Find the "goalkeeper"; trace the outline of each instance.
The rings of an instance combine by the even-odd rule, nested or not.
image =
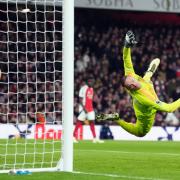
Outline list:
[[[154,122],[155,116],[157,111],[169,112],[173,112],[174,111],[180,107],[180,98],[174,102],[168,104],[160,101],[157,96],[154,89],[151,79],[152,76],[155,72],[160,63],[160,59],[157,58],[153,60],[152,61],[149,66],[148,69],[143,78],[138,75],[134,72],[134,70],[131,59],[131,47],[137,43],[135,36],[132,31],[128,31],[125,37],[125,41],[123,51],[123,58],[124,64],[125,76],[123,80],[123,86],[127,89],[128,93],[132,96],[133,102],[133,106],[135,113],[137,119],[135,124],[133,123],[129,123],[121,119],[120,118],[118,113],[108,114],[101,114],[96,116],[97,120],[113,120],[117,122],[121,127],[130,133],[136,136],[141,137],[145,136],[150,130]]]

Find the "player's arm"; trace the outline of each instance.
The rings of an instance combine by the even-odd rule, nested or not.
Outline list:
[[[135,36],[133,32],[132,31],[128,31],[126,34],[124,43],[123,54],[124,68],[125,72],[125,76],[132,74],[135,74],[132,62],[131,55],[131,50],[130,46],[131,47],[137,43],[135,39]]]
[[[180,109],[180,99],[177,100],[172,103],[167,103],[159,101],[160,100],[156,101],[151,100],[148,98],[143,98],[143,100],[139,98],[138,97],[138,101],[147,106],[151,106],[152,107],[158,111],[167,112],[172,112],[178,109],[179,107]]]
[[[178,109],[179,107],[180,109],[180,97],[179,99],[171,103],[165,103],[160,101],[155,103],[154,106],[155,109],[159,111],[168,112],[172,112]]]
[[[145,91],[143,92],[139,93],[141,94],[137,94],[134,96],[134,100],[135,99],[143,106],[151,107],[157,110],[158,111],[168,112],[172,112],[179,108],[180,108],[180,98],[172,103],[168,103],[162,102],[157,99],[153,96],[149,96],[152,94],[146,93]]]

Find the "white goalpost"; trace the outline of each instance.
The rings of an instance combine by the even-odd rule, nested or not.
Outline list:
[[[63,170],[66,171],[72,171],[73,169],[73,136],[72,132],[73,128],[73,103],[74,85],[73,83],[74,81],[74,51],[74,9],[73,0],[64,0],[64,8],[63,15],[64,19],[63,34],[64,39],[63,44],[63,57],[64,61],[63,66],[63,84],[64,82],[63,91],[63,102],[64,106],[63,111],[63,125],[64,129],[63,134],[63,143],[64,143],[62,147],[63,151],[62,150]],[[71,92],[68,91],[71,90]]]
[[[28,170],[32,172],[55,171],[60,171],[73,172],[73,105],[74,83],[74,0],[0,0],[0,68],[2,72],[2,76],[0,82],[0,159],[0,173],[8,173],[9,171]]]

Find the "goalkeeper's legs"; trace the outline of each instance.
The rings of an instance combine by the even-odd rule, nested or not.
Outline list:
[[[151,125],[147,126],[148,127],[143,126],[141,122],[137,120],[136,123],[129,123],[123,120],[118,120],[117,123],[118,124],[125,130],[131,134],[132,134],[138,137],[142,137],[146,135],[149,131],[151,127]]]
[[[114,121],[119,125],[125,130],[130,133],[138,137],[142,137],[146,135],[149,131],[151,128],[154,121],[153,117],[151,120],[148,121],[146,120],[141,121],[137,120],[136,123],[129,123],[120,118],[118,113],[114,113],[112,114],[101,114],[96,116],[96,119],[100,121],[110,120]]]
[[[157,69],[160,63],[160,59],[158,58],[156,58],[152,60],[148,68],[148,69],[145,74],[143,78],[144,79],[147,81],[151,81],[151,78]]]

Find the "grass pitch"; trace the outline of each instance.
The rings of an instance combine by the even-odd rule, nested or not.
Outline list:
[[[160,142],[134,141],[107,141],[103,144],[95,144],[89,141],[82,141],[77,144],[74,144],[74,172],[72,173],[55,172],[49,173],[32,173],[32,175],[16,175],[0,174],[0,179],[5,180],[54,180],[58,179],[63,180],[109,180],[113,179],[124,180],[180,180],[180,142],[170,142],[166,141]],[[2,152],[2,147],[0,147],[0,155]]]

